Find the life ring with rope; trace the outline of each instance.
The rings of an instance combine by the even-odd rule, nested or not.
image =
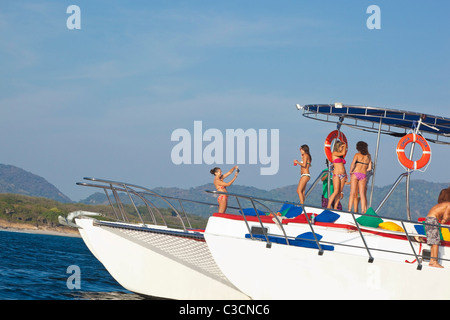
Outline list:
[[[405,167],[412,170],[422,169],[430,160],[431,156],[431,149],[429,144],[426,139],[422,136],[418,134],[410,133],[401,138],[398,143],[396,151],[399,162]],[[415,161],[408,158],[405,154],[405,147],[410,143],[418,143],[422,150],[422,156],[419,160]]]
[[[342,132],[337,130],[333,130],[335,131],[330,132],[326,138],[325,141],[324,148],[325,154],[329,162],[332,162],[332,154],[331,147],[333,140],[337,139],[344,142],[344,143],[348,145],[346,135]],[[347,153],[347,149],[344,156],[345,157]]]

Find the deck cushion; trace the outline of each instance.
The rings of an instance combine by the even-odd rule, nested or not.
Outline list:
[[[311,232],[306,232],[301,234],[296,237],[293,244],[297,246],[299,246],[311,248],[318,249],[318,245],[315,241],[314,234]],[[319,244],[323,250],[333,251],[334,250],[334,246],[330,245]],[[318,242],[319,241],[321,240],[323,236],[317,233],[315,233]]]
[[[242,215],[242,211],[244,215],[249,216],[256,216],[255,209],[253,208],[244,208],[246,209],[242,209],[241,213]],[[263,211],[259,210],[257,210],[257,211],[260,216],[264,216],[266,215]]]
[[[359,224],[363,226],[377,228],[379,224],[383,222],[384,221],[380,218],[378,216],[372,208],[369,208],[366,213],[367,214],[356,219],[356,220]]]
[[[294,218],[298,216],[302,213],[303,209],[302,207],[301,207],[294,206],[290,207],[288,211],[285,215],[286,218]]]
[[[285,204],[287,203],[283,204],[280,210],[280,212],[285,210],[287,209],[289,209],[295,206],[292,204]]]
[[[325,210],[314,218],[316,222],[321,222],[332,223],[336,221],[340,216],[340,215],[329,210]]]
[[[296,237],[296,239],[289,239],[289,245],[294,246],[310,248],[319,249],[314,239],[312,232],[307,232]],[[286,245],[286,238],[280,236],[276,236],[268,235],[269,242],[276,243]],[[327,245],[320,245],[323,250],[333,251],[335,246]],[[266,237],[261,234],[253,234],[254,238],[266,241]],[[248,234],[245,234],[245,238],[250,239],[252,235]],[[323,237],[316,233],[317,239],[319,240]]]
[[[394,231],[405,232],[403,228],[397,224],[393,222],[383,222],[378,225],[379,228],[386,230]]]
[[[296,237],[297,240],[311,240],[315,241],[314,234],[311,232],[306,232],[301,234]],[[321,240],[323,236],[317,233],[315,233],[316,236],[318,241],[320,241]]]

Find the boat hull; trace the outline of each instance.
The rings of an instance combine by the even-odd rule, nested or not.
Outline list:
[[[90,218],[78,218],[74,221],[80,227],[79,231],[88,248],[114,278],[126,289],[139,294],[170,299],[249,299],[249,297],[238,290],[229,282],[214,262],[203,236],[199,234],[184,234],[178,230],[172,230],[165,228],[134,227],[124,224],[117,223],[106,225]]]
[[[318,249],[275,243],[269,243],[261,239],[253,239],[244,236],[249,231],[244,221],[214,216],[209,219],[205,233],[205,237],[215,261],[222,271],[233,284],[253,299],[427,299],[449,299],[450,272],[446,269],[433,268],[425,264],[418,266],[417,262],[410,255],[374,250],[369,254],[367,250],[353,247],[360,240],[357,232],[326,227],[314,226],[314,231],[323,235],[324,239],[352,245],[342,247],[334,246],[332,250],[324,250],[320,253]],[[411,250],[409,241],[388,233],[387,236],[365,233],[365,238],[370,248],[387,248],[391,250]],[[302,233],[311,229],[308,224],[286,224],[284,229],[288,236]],[[280,229],[276,224],[264,224],[271,234],[281,234]],[[425,244],[414,243],[417,254]],[[248,222],[250,227],[260,226],[260,223]],[[444,256],[446,248],[440,248],[440,254]]]

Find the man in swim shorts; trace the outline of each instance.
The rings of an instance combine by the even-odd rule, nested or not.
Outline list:
[[[443,268],[443,266],[438,263],[438,256],[440,241],[440,236],[439,223],[445,223],[450,220],[450,202],[446,201],[438,204],[431,208],[426,218],[425,223],[425,228],[427,236],[427,244],[431,246],[431,254],[429,266],[434,267]]]

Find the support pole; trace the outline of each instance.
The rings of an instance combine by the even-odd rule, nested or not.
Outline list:
[[[410,185],[410,174],[408,174],[406,181],[406,204],[407,216],[408,220],[411,220],[410,203],[409,195]],[[421,116],[416,127],[414,130],[413,134],[418,134],[422,121],[422,117]],[[415,147],[415,142],[414,142],[411,147],[411,149],[409,159],[412,160],[413,155]],[[408,173],[410,173],[411,169],[407,169]]]
[[[382,123],[382,119],[380,116],[379,130],[378,128],[377,141],[376,148],[375,157],[372,170],[373,174],[372,175],[372,181],[368,207],[372,207],[372,203],[374,188],[375,176],[378,158],[379,146],[380,142],[381,130]]]

